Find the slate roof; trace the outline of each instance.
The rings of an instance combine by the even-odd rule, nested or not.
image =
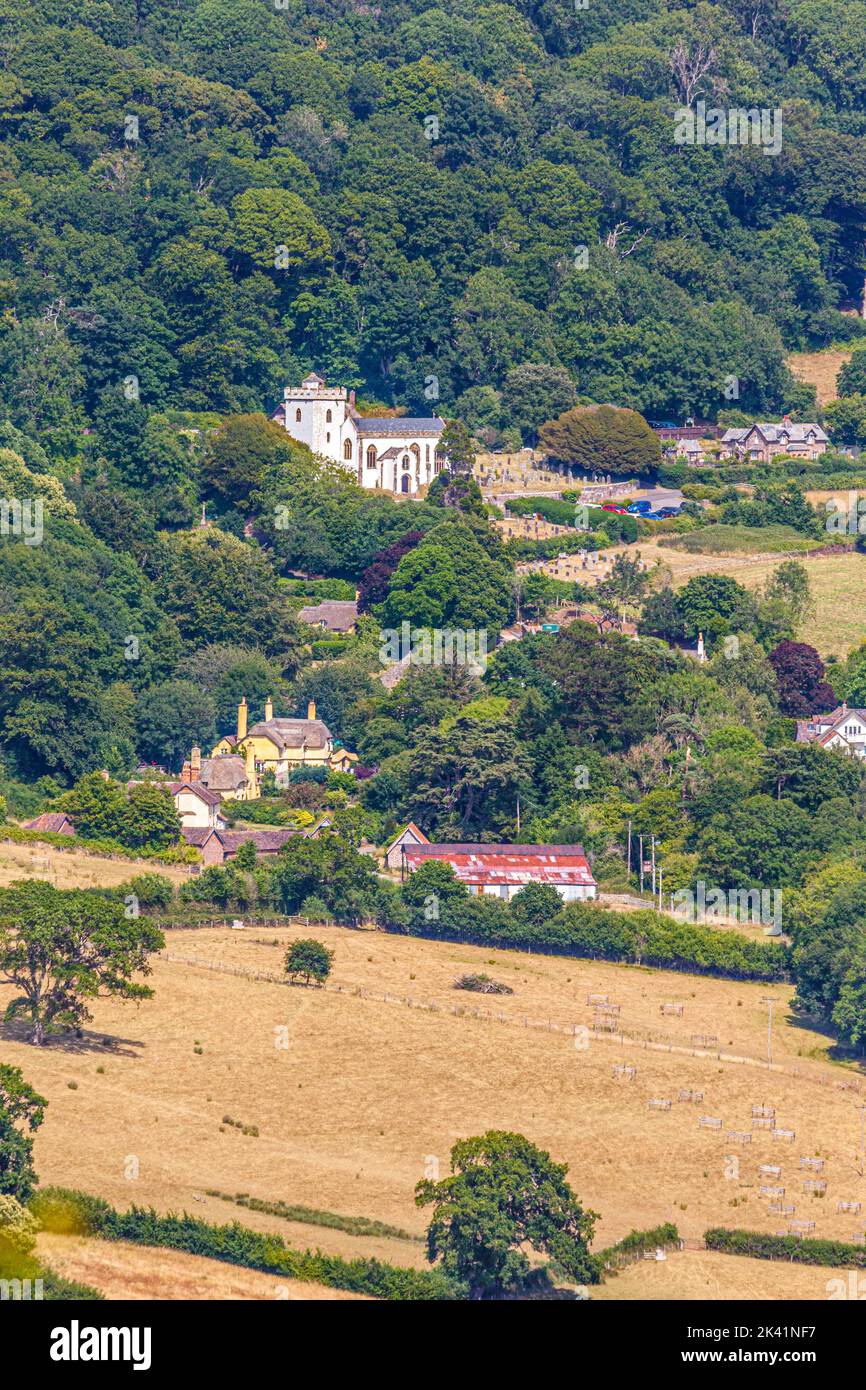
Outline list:
[[[360,436],[387,436],[391,435],[401,437],[429,434],[439,436],[445,428],[445,421],[438,417],[362,417],[357,415],[353,417]]]
[[[404,847],[405,860],[410,870],[414,871],[426,860],[433,859],[447,863],[461,882],[476,885],[499,885],[522,886],[530,882],[539,882],[557,886],[595,886],[595,881],[581,845],[451,844],[408,845]]]
[[[722,442],[742,442],[753,430],[759,432],[767,443],[806,443],[810,434],[814,437],[814,442],[829,443],[829,437],[817,423],[775,423],[757,422],[746,429],[728,429],[723,436]]]

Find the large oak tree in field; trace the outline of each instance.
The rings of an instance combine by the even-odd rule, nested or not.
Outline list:
[[[451,1150],[452,1175],[437,1182],[426,1178],[416,1186],[416,1205],[434,1205],[427,1238],[428,1260],[441,1258],[444,1272],[468,1285],[471,1298],[494,1297],[526,1288],[533,1276],[526,1249],[549,1255],[569,1279],[585,1284],[600,1282],[599,1263],[589,1251],[596,1214],[581,1207],[566,1180],[567,1166],[556,1163],[521,1134],[492,1131],[457,1142]]]
[[[138,1001],[152,997],[153,990],[133,977],[150,974],[149,956],[164,946],[163,934],[143,917],[128,917],[124,905],[83,890],[61,891],[45,883],[27,879],[0,893],[0,982],[10,984],[17,992],[5,1009],[6,1022],[23,1015],[31,1021],[30,1041],[41,1046],[49,1035],[73,1029],[91,1018],[87,1002],[105,994]]]

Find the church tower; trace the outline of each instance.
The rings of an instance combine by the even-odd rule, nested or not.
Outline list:
[[[284,393],[284,407],[285,427],[291,437],[307,445],[315,452],[340,463],[344,463],[344,442],[347,437],[347,428],[353,424],[347,414],[347,388],[328,388],[322,378],[312,373],[305,378],[300,387],[286,387]],[[348,460],[355,458],[353,448]]]

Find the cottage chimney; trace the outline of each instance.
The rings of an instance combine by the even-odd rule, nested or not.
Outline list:
[[[245,695],[238,706],[237,727],[237,739],[240,740],[246,737],[248,725],[248,708]]]
[[[311,721],[316,720],[316,703],[312,700],[308,702],[307,719]]]
[[[181,782],[187,782],[192,780],[191,764],[189,760],[185,760],[182,766],[181,775]]]
[[[272,697],[268,696],[265,703],[264,717],[266,722],[273,720],[273,706]]]
[[[349,390],[349,402],[350,406],[354,407],[356,400],[356,393],[354,389]]]
[[[782,424],[786,427],[790,427],[791,421],[790,416],[784,415],[782,420]]]
[[[199,781],[201,774],[201,748],[198,746],[193,746],[191,751],[190,766],[190,775],[192,780]]]

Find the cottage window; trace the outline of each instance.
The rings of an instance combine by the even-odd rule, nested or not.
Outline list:
[[[332,423],[332,410],[328,409],[326,413],[326,423]]]

